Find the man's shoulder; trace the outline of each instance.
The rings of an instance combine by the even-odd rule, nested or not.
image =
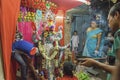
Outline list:
[[[91,27],[88,27],[87,30],[87,32],[91,31]]]
[[[115,36],[115,38],[120,37],[120,28],[115,34],[114,38]]]

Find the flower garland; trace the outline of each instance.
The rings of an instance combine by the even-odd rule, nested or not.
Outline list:
[[[42,45],[39,41],[39,46],[38,47],[41,52],[41,53],[45,59],[50,60],[54,59],[58,52],[58,41],[54,41],[56,42],[56,46],[54,47],[54,51],[52,55],[49,57],[47,56],[46,51],[44,47],[44,45]]]
[[[56,16],[51,16],[51,14],[54,15],[52,14],[56,14],[57,10],[58,9],[57,4],[54,3],[49,1],[43,0],[21,0],[21,4],[20,7],[21,5],[20,10],[22,12],[20,12],[18,20],[19,22],[26,21],[26,22],[31,21],[35,21],[36,17],[35,15],[36,15],[35,11],[36,13],[36,10],[40,10],[42,13],[42,15],[40,16],[43,20],[45,16],[44,15],[48,14],[45,12],[51,11],[50,17],[53,18]],[[54,20],[53,22],[49,22],[49,23],[53,24]],[[54,25],[50,25],[52,26]]]
[[[57,11],[57,4],[54,3],[46,0],[43,1],[39,0],[21,0],[21,6],[27,7],[30,8],[32,7],[36,9],[41,9],[39,10],[46,11],[44,10],[49,9],[53,12],[56,13]]]
[[[47,52],[44,47],[44,45],[42,45],[39,41],[39,46],[38,47],[41,52],[41,53],[45,59],[50,60],[54,59],[57,54],[59,49],[66,49],[70,44],[65,45],[64,47],[60,47],[58,43],[58,40],[55,41],[56,45],[53,50],[54,50],[52,55],[49,57],[48,57],[46,53],[47,53]]]

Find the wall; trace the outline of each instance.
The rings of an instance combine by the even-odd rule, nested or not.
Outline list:
[[[4,78],[3,65],[2,55],[1,42],[0,43],[0,80],[6,80]]]
[[[55,31],[58,31],[58,27],[60,26],[63,27],[62,30],[62,34],[64,35],[64,18],[65,12],[62,10],[58,10],[57,14],[55,15],[57,16],[56,19],[56,26]],[[60,41],[61,46],[65,45],[64,44],[64,36],[63,37]]]
[[[79,48],[78,50],[81,54],[83,50],[84,45],[83,47],[83,41],[84,43],[86,36],[85,38],[86,34],[86,29],[90,26],[90,22],[91,16],[89,15],[79,15],[73,14],[73,18],[74,17],[72,21],[71,30],[71,37],[74,31],[77,31],[79,38],[79,45],[78,49]]]
[[[65,22],[64,29],[65,34],[64,35],[64,44],[68,44],[70,42],[71,36],[71,23],[69,23]]]

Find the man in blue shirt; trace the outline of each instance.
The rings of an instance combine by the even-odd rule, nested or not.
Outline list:
[[[32,44],[27,41],[21,39],[19,33],[17,36],[16,34],[16,39],[14,43],[13,41],[12,48],[12,58],[16,60],[19,64],[21,68],[21,79],[23,80],[27,80],[27,68],[29,67],[32,72],[34,76],[34,78],[37,78],[33,65],[31,64],[32,58],[31,60],[32,56],[34,56],[36,53],[36,49],[37,51],[36,47],[32,46],[34,45]]]

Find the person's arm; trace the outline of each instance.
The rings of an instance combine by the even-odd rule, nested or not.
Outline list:
[[[73,34],[71,40],[72,42],[73,39]]]
[[[112,75],[112,80],[120,80],[120,64],[118,64],[117,67],[116,71],[114,75]]]
[[[58,48],[61,49],[65,49],[69,47],[70,45],[70,43],[64,46],[59,46],[58,44]]]
[[[83,46],[85,46],[86,39],[87,35],[87,32],[91,31],[90,30],[90,28],[88,27],[85,32],[85,36],[84,34],[85,37],[83,39]]]
[[[112,66],[102,63],[90,58],[87,58],[82,61],[85,61],[80,64],[88,67],[95,66],[104,70],[112,74],[113,74],[116,68],[116,66]]]
[[[99,50],[100,46],[101,38],[102,33],[99,33],[97,36],[98,40],[97,43],[96,50]]]
[[[82,33],[84,34],[84,36],[82,40],[83,42],[83,47],[85,44],[87,35],[86,37],[86,34],[87,32]]]
[[[15,53],[19,53],[20,55],[25,56],[23,57],[27,59],[29,63],[32,61],[31,57],[30,57],[24,52],[19,50],[15,50]]]
[[[99,62],[97,62],[96,65],[97,67],[102,69],[112,74],[114,74],[116,70],[117,67],[115,66],[113,66]]]

